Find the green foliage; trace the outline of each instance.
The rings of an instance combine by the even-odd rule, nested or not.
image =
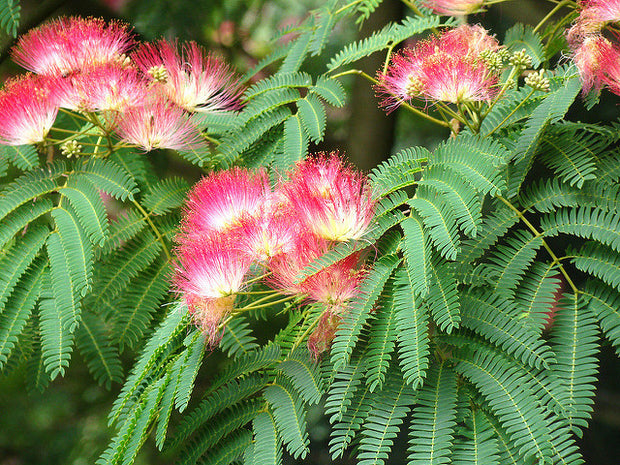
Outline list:
[[[238,165],[266,170],[274,184],[315,145],[331,147],[331,107],[344,107],[349,97],[345,75],[371,76],[351,67],[364,57],[387,50],[386,68],[395,49],[415,35],[457,25],[453,19],[442,21],[424,8],[356,42],[336,47],[331,32],[342,29],[349,14],[359,25],[380,5],[380,0],[332,1],[324,4],[281,33],[287,43],[277,43],[242,79],[246,85],[240,110],[203,113],[191,117],[209,145],[202,149],[171,154],[141,154],[101,137],[104,127],[80,123],[86,153],[63,160],[55,145],[0,146],[0,246],[0,368],[4,372],[24,370],[29,390],[41,389],[68,372],[75,346],[95,382],[111,390],[123,384],[108,418],[115,434],[97,464],[131,464],[149,437],[170,463],[275,464],[309,457],[315,412],[323,410],[330,423],[329,453],[334,461],[350,452],[361,465],[388,463],[401,433],[408,432],[407,464],[583,464],[575,442],[590,421],[599,368],[597,358],[604,337],[620,353],[620,172],[618,124],[585,125],[564,120],[582,85],[572,65],[548,70],[550,92],[531,91],[517,79],[503,88],[496,102],[447,102],[406,109],[418,115],[430,112],[451,135],[433,149],[405,146],[367,176],[375,214],[367,231],[356,240],[334,243],[328,252],[297,269],[293,285],[323,278],[323,271],[349,257],[360,258],[363,278],[353,298],[310,303],[308,295],[274,297],[260,280],[262,265],[251,268],[249,282],[222,316],[219,332],[206,339],[198,325],[210,302],[186,302],[171,283],[177,264],[175,240],[190,182],[180,176],[161,177],[167,157],[181,157],[195,166],[186,179]],[[531,26],[516,25],[507,32],[504,44],[510,51],[527,50],[535,69],[550,64],[550,31],[541,37]],[[20,15],[17,1],[0,3],[0,27],[15,35]],[[307,344],[310,337],[325,337],[322,353]],[[62,116],[55,131],[62,136],[68,117]],[[321,327],[331,317],[334,327]]]
[[[18,0],[3,0],[0,4],[0,26],[9,34],[14,38],[17,37],[17,30],[19,26],[21,13],[21,7]]]

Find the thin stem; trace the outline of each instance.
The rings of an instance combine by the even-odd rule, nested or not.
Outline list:
[[[317,315],[317,316],[308,327],[301,336],[298,337],[292,347],[290,352],[293,352],[299,345],[309,334],[312,329],[317,325],[320,318],[323,314],[324,313],[321,313]]]
[[[448,123],[444,121],[439,120],[421,111],[406,103],[407,102],[402,102],[400,105],[412,112],[432,122],[442,126],[448,128],[450,127]],[[333,76],[333,78],[336,78],[347,75],[358,75],[363,77],[373,83],[379,86],[379,82],[361,70],[354,69],[339,73]]]
[[[136,200],[132,200],[133,203],[143,216],[155,234],[157,239],[162,245],[163,249],[168,261],[171,261],[171,256],[163,236],[159,230],[151,220],[150,216]]]
[[[536,237],[540,237],[544,248],[545,248],[552,259],[554,264],[558,266],[562,274],[575,294],[579,292],[576,286],[562,265],[560,261],[553,251],[549,246],[544,239],[544,234],[538,231],[512,203],[500,195],[495,196],[518,215],[520,219],[530,230]]]
[[[491,103],[485,112],[481,116],[481,121],[485,119],[488,114],[489,114],[500,99],[505,93],[515,76],[517,68],[513,67],[507,79],[502,88],[498,94]]]
[[[356,0],[342,7],[335,12],[334,11],[334,16],[337,15],[342,12],[345,11],[355,5],[362,2],[364,0]]]
[[[564,6],[568,4],[571,0],[564,0],[559,3],[537,24],[533,30],[535,32],[537,32],[555,13]]]
[[[250,305],[241,308],[236,310],[236,312],[242,312],[257,309],[264,308],[272,306],[276,304],[282,303],[296,299],[300,296],[288,296],[284,298],[276,300],[268,301],[266,297],[259,299],[255,301]]]
[[[391,57],[392,51],[396,45],[395,43],[391,45],[390,45],[387,52],[386,57],[382,71],[383,76],[384,75],[388,72],[387,71]]]
[[[88,122],[92,122],[87,118],[74,112],[68,110],[61,107],[59,110],[60,111],[76,119],[79,119]]]
[[[510,117],[514,115],[519,108],[532,96],[535,91],[536,90],[532,89],[525,98],[495,127],[484,137],[488,137],[503,126],[503,125]]]
[[[252,284],[263,279],[268,276],[272,274],[272,272],[268,272],[266,273],[251,279],[245,282],[246,285]]]
[[[262,291],[239,291],[235,292],[235,295],[246,295],[248,296],[253,295],[257,295],[274,294],[274,290],[266,290]]]

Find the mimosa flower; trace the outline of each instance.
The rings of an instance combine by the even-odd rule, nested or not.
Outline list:
[[[367,230],[373,218],[374,206],[371,190],[365,177],[361,174],[344,165],[336,152],[328,155],[320,154],[314,158],[310,158],[299,163],[289,175],[291,180],[283,187],[283,191],[305,226],[319,237],[333,241],[344,241],[361,238]]]
[[[478,12],[482,7],[484,3],[484,0],[426,0],[422,3],[427,7],[430,8],[436,13],[444,15],[456,16],[459,15],[466,15]]]
[[[133,107],[144,105],[147,99],[148,91],[146,83],[135,68],[118,63],[107,63],[102,65],[85,69],[64,79],[65,84],[62,88],[61,106],[75,110],[98,111],[114,111],[121,112]]]
[[[600,59],[600,69],[604,72],[601,79],[603,84],[607,86],[611,92],[617,95],[620,95],[620,49],[616,46],[610,46],[606,48],[605,53],[601,52]]]
[[[270,195],[270,187],[267,173],[263,170],[253,172],[249,170],[236,167],[231,169],[210,174],[195,185],[189,195],[184,208],[184,217],[181,227],[181,241],[189,241],[196,237],[224,231],[241,226],[243,218],[258,214]]]
[[[275,203],[268,201],[259,209],[259,213],[251,216],[245,216],[237,233],[239,238],[239,248],[254,259],[263,262],[279,254],[292,251],[300,233],[300,227],[299,222],[289,203],[285,201]]]
[[[578,69],[583,85],[583,90],[584,94],[588,92],[593,88],[600,90],[603,86],[605,79],[604,74],[607,68],[613,68],[613,62],[616,61],[619,55],[618,50],[605,38],[599,34],[593,34],[582,39],[582,42],[574,50],[573,59]]]
[[[477,59],[483,52],[489,51],[495,52],[502,48],[495,37],[489,35],[487,30],[479,25],[474,25],[464,24],[453,29],[447,30],[441,37],[441,44],[444,51],[452,55],[456,55],[460,52]]]
[[[423,94],[427,99],[455,103],[491,100],[497,93],[496,85],[498,81],[497,76],[490,74],[484,62],[470,59],[466,57],[453,55],[449,56],[445,55],[426,61],[424,69],[425,84]]]
[[[465,25],[428,40],[418,42],[414,49],[406,49],[394,55],[386,74],[379,74],[379,84],[376,88],[377,92],[385,97],[380,105],[390,112],[404,102],[416,98],[427,100],[455,103],[490,100],[497,95],[500,69],[491,69],[483,57],[483,53],[494,53],[500,49],[498,42],[481,27]]]
[[[226,236],[214,236],[184,243],[177,249],[178,260],[174,282],[174,286],[178,292],[182,293],[195,320],[214,343],[219,336],[218,327],[224,316],[232,310],[234,301],[234,294],[242,289],[245,277],[249,270],[251,261],[246,255],[238,251]]]
[[[31,74],[27,74],[18,78],[8,81],[5,86],[0,92],[0,113],[2,117],[0,121],[0,144],[13,145],[33,144],[41,142],[45,139],[56,118],[58,110],[58,98],[57,91],[59,83],[57,78],[38,76]]]
[[[206,341],[207,345],[213,347],[218,345],[223,335],[224,330],[223,323],[225,317],[231,313],[234,307],[235,295],[216,298],[200,298],[192,295],[186,296],[186,302],[194,322],[201,330],[206,337]]]
[[[180,54],[176,42],[171,43],[165,40],[161,40],[156,43],[143,45],[132,55],[132,59],[145,74],[161,86],[168,97],[177,104],[188,111],[197,112],[212,112],[224,110],[233,110],[239,108],[239,101],[240,87],[238,79],[228,66],[217,58],[207,53],[204,49],[194,42],[190,42],[184,45]]]
[[[249,269],[251,260],[238,251],[226,236],[220,235],[182,243],[177,250],[179,265],[177,269],[176,287],[186,295],[192,295],[202,298],[216,298],[228,296],[235,293],[241,289],[245,276]]]
[[[329,243],[325,240],[308,233],[304,234],[302,233],[297,238],[295,245],[289,252],[276,255],[269,260],[268,265],[271,275],[267,277],[266,281],[269,286],[284,294],[293,295],[303,294],[305,289],[303,282],[298,282],[298,278],[304,267],[312,262],[326,252],[329,248]]]
[[[134,45],[133,39],[126,25],[116,22],[105,23],[104,19],[72,17],[63,17],[49,22],[30,31],[21,37],[12,51],[12,56],[15,62],[27,69],[39,74],[50,75],[63,75],[99,64],[111,62],[122,62],[127,58],[123,55]]]
[[[345,311],[348,302],[360,292],[359,286],[366,272],[360,265],[360,254],[353,254],[298,282],[300,273],[305,267],[328,251],[331,245],[328,241],[312,235],[300,236],[294,249],[287,253],[283,253],[272,258],[269,262],[269,268],[272,274],[267,280],[270,286],[285,294],[305,294],[312,300],[326,304],[334,311],[339,312]]]
[[[165,100],[157,98],[145,104],[131,108],[118,116],[118,125],[114,128],[122,140],[138,146],[149,152],[154,149],[193,150],[200,150],[205,143],[198,132],[182,109]]]
[[[366,274],[366,270],[360,267],[360,254],[353,254],[311,276],[302,282],[301,287],[303,293],[308,295],[313,300],[326,304],[336,313],[346,311],[349,302],[360,293],[360,285],[363,278]]]

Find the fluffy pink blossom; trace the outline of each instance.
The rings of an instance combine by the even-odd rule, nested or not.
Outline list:
[[[431,100],[454,103],[491,100],[497,93],[496,85],[498,81],[497,77],[489,72],[484,62],[477,60],[472,60],[467,57],[451,55],[449,56],[439,56],[434,59],[429,60],[425,63],[424,74],[425,83],[423,93],[425,97]]]
[[[476,101],[487,101],[497,95],[497,85],[499,81],[499,72],[490,70],[480,55],[485,51],[496,52],[499,48],[498,42],[481,27],[465,25],[428,40],[418,42],[413,49],[406,49],[394,55],[386,74],[379,74],[379,84],[376,88],[377,93],[384,97],[380,105],[390,112],[406,101],[417,98],[433,101],[443,101],[453,103]]]
[[[340,312],[344,311],[351,300],[360,293],[360,285],[362,280],[366,273],[365,269],[360,267],[360,254],[353,254],[328,267],[309,277],[301,283],[301,288],[304,294],[307,294],[311,299],[325,304],[335,312]]]
[[[466,15],[478,12],[482,7],[484,3],[484,0],[424,0],[423,2],[424,6],[432,9],[436,13],[444,15],[456,16],[459,15]]]
[[[147,82],[142,79],[137,70],[133,67],[117,63],[106,63],[101,65],[88,68],[68,76],[63,80],[65,84],[61,88],[61,106],[75,110],[98,111],[124,111],[132,107],[144,105],[147,101],[148,91]]]
[[[477,59],[483,51],[497,51],[501,48],[499,43],[495,37],[488,34],[488,31],[479,25],[475,25],[463,24],[453,29],[447,30],[441,37],[441,44],[442,50],[451,55],[464,54]]]
[[[603,86],[606,80],[605,75],[606,68],[614,69],[613,63],[618,59],[619,54],[617,49],[605,38],[599,34],[594,34],[584,37],[582,41],[576,48],[573,53],[573,59],[578,69],[583,85],[583,92],[587,93],[593,88],[600,90]]]
[[[312,300],[323,303],[338,312],[344,311],[349,301],[359,293],[359,285],[366,271],[360,268],[360,254],[354,254],[334,264],[299,282],[299,275],[306,266],[327,252],[330,248],[329,241],[310,234],[299,236],[293,249],[288,253],[284,253],[274,256],[269,262],[269,269],[272,273],[267,280],[270,286],[285,294],[305,294]]]
[[[361,238],[367,230],[373,218],[374,206],[371,190],[365,177],[344,164],[336,152],[328,155],[322,154],[298,163],[295,168],[289,175],[290,181],[283,187],[283,191],[298,214],[303,225],[319,237],[333,241],[344,241]]]
[[[181,227],[181,240],[190,241],[197,237],[224,232],[232,228],[241,226],[243,218],[258,215],[270,195],[270,189],[268,175],[264,170],[252,171],[237,167],[228,170],[212,173],[196,184],[188,196],[184,209],[184,217]]]
[[[57,78],[27,74],[7,82],[5,86],[0,92],[0,139],[0,144],[11,145],[36,144],[43,141],[46,137],[56,118],[58,110],[58,98],[57,91],[59,83]]]
[[[159,98],[155,98],[142,105],[131,108],[119,115],[115,129],[120,138],[124,141],[142,148],[146,151],[150,151],[154,149],[199,150],[205,143],[196,127],[192,125],[191,121],[182,109],[165,100]]]
[[[601,80],[603,84],[608,87],[611,92],[617,95],[620,95],[620,48],[617,46],[606,47],[605,51],[600,53],[599,60],[600,58],[599,64],[600,68],[598,73],[592,73],[595,77],[595,86],[597,83],[596,79],[602,74]]]
[[[180,54],[176,42],[172,43],[161,39],[158,43],[148,43],[143,45],[132,55],[132,59],[145,74],[161,85],[168,97],[173,101],[188,111],[207,112],[236,109],[239,105],[240,86],[238,79],[230,68],[219,59],[207,53],[204,49],[194,42],[185,43]]]
[[[280,197],[277,193],[273,193],[258,210],[258,212],[250,215],[244,215],[240,226],[236,230],[239,240],[239,248],[254,259],[263,262],[278,254],[292,252],[298,237],[301,233],[299,222],[289,202],[284,199],[274,201],[269,198]]]
[[[110,62],[121,62],[125,60],[124,54],[133,46],[134,42],[127,26],[118,22],[105,23],[104,19],[72,17],[63,17],[47,23],[30,31],[21,37],[12,51],[12,56],[15,62],[27,69],[39,74],[52,75],[65,75],[71,72],[80,70],[84,67]]]
[[[225,236],[212,236],[207,238],[197,239],[182,244],[177,251],[178,261],[174,283],[177,290],[183,294],[189,309],[197,323],[214,343],[219,336],[218,327],[225,315],[232,310],[235,293],[241,290],[244,284],[244,279],[250,268],[251,260],[247,256],[236,249]]]

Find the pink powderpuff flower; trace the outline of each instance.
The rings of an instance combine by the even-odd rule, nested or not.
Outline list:
[[[582,9],[578,18],[577,23],[582,31],[598,32],[608,23],[614,23],[620,21],[620,1],[616,0],[583,0],[581,3]]]
[[[326,304],[331,308],[333,312],[339,313],[345,311],[350,301],[360,293],[360,285],[362,280],[366,274],[366,270],[360,266],[360,253],[349,255],[349,256],[310,276],[301,283],[301,287],[302,293],[306,294],[313,300]]]
[[[373,218],[375,203],[372,198],[372,192],[365,176],[344,165],[337,152],[328,155],[323,153],[298,163],[293,171],[289,174],[290,181],[283,186],[283,191],[305,226],[319,237],[333,241],[343,241],[360,239],[367,230]]]
[[[441,47],[447,54],[455,55],[460,53],[465,54],[474,58],[478,58],[482,52],[487,51],[497,52],[501,47],[496,38],[488,34],[488,31],[479,25],[474,25],[464,24],[447,31],[441,37]]]
[[[424,88],[423,95],[431,100],[455,103],[478,101],[489,101],[496,95],[498,90],[496,86],[498,82],[497,76],[489,72],[484,62],[470,59],[462,56],[450,55],[452,56],[440,56],[433,60],[429,60],[425,63],[424,72]]]
[[[0,143],[6,145],[15,145],[34,144],[44,141],[56,118],[59,106],[57,91],[59,82],[57,78],[27,74],[6,82],[5,86],[0,92],[0,113],[2,117],[0,121]]]
[[[115,129],[120,138],[124,141],[142,148],[147,152],[154,149],[193,150],[201,150],[206,144],[199,132],[181,108],[161,98],[156,98],[142,105],[131,108],[118,115],[117,122]]]
[[[74,110],[89,111],[109,111],[122,112],[132,107],[137,107],[146,104],[149,91],[146,83],[134,67],[118,63],[106,63],[102,65],[84,69],[63,79],[64,84],[61,88],[61,106]]]
[[[329,244],[326,240],[310,234],[306,231],[302,231],[300,235],[298,236],[293,248],[288,252],[276,255],[268,261],[268,268],[271,273],[266,279],[266,284],[284,294],[291,295],[304,294],[304,287],[303,282],[298,282],[298,278],[303,268],[329,250]]]
[[[620,49],[616,46],[610,46],[606,48],[605,52],[600,54],[599,71],[598,73],[594,73],[595,84],[599,83],[595,80],[602,74],[601,80],[603,85],[607,86],[611,92],[617,95],[620,95]]]
[[[489,101],[498,93],[499,72],[490,70],[481,56],[484,51],[496,52],[500,47],[497,41],[481,27],[464,25],[428,40],[418,42],[413,49],[406,49],[394,55],[386,73],[378,76],[379,83],[376,87],[377,94],[384,97],[380,105],[390,112],[403,103],[414,98],[455,103],[475,101]]]
[[[467,15],[480,11],[484,3],[484,0],[425,0],[423,3],[426,7],[431,8],[435,13],[452,16]]]
[[[143,44],[137,51],[132,54],[132,59],[145,74],[161,85],[168,97],[178,105],[190,112],[213,112],[225,110],[236,110],[239,106],[240,87],[238,79],[230,68],[219,59],[207,53],[204,49],[194,42],[186,43],[179,54],[177,41],[171,43],[165,40],[159,42]]]
[[[273,193],[270,197],[278,197],[277,202],[269,199],[260,207],[257,214],[250,215],[243,215],[240,225],[235,232],[239,238],[239,246],[242,251],[257,261],[264,262],[281,253],[288,253],[292,251],[301,232],[298,219],[289,202],[277,193]]]
[[[30,31],[21,37],[12,51],[12,56],[15,62],[27,69],[39,74],[50,75],[63,75],[99,64],[111,62],[122,62],[127,58],[123,55],[134,45],[133,39],[126,25],[118,22],[107,23],[102,19],[95,18],[63,17],[49,22]]]
[[[232,228],[241,226],[244,218],[258,214],[271,194],[268,176],[265,170],[252,171],[237,167],[228,170],[212,173],[197,183],[189,194],[184,209],[184,216],[181,227],[180,240],[190,240],[197,237],[206,236],[216,233],[223,233]]]
[[[593,88],[599,91],[607,80],[604,75],[606,71],[614,67],[613,64],[619,58],[619,51],[605,38],[599,34],[593,34],[585,37],[577,47],[573,50],[573,58],[583,84],[583,93],[586,94]]]
[[[330,242],[316,236],[306,234],[299,237],[294,249],[288,253],[283,253],[275,256],[269,261],[268,266],[272,274],[266,280],[268,285],[282,293],[291,295],[304,294],[313,300],[328,305],[333,311],[340,312],[345,310],[349,301],[359,293],[359,286],[366,272],[360,265],[360,254],[353,254],[300,281],[299,276],[303,268],[330,250]]]
[[[244,254],[238,251],[226,236],[212,236],[208,238],[197,239],[181,243],[177,250],[178,261],[174,281],[174,286],[184,297],[190,311],[195,315],[195,319],[209,337],[215,340],[218,326],[226,314],[231,311],[234,301],[234,294],[242,289],[244,283],[244,279],[250,268],[251,260]]]

